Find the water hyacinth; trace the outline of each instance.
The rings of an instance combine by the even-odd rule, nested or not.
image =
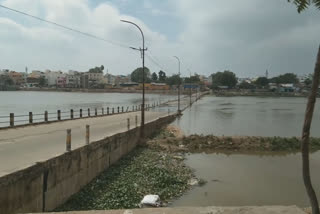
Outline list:
[[[183,161],[173,158],[174,155],[169,154],[146,148],[137,148],[127,156],[120,160],[86,186],[78,193],[73,196],[63,205],[55,211],[88,210],[119,209],[133,208],[137,208],[144,195],[151,194],[159,195],[162,201],[166,201],[181,195],[185,190],[189,188],[188,184],[188,180],[192,177],[192,173],[190,169],[184,166]]]

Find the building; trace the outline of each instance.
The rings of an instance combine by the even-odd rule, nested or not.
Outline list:
[[[58,78],[59,79],[60,79],[66,76],[65,75],[62,71],[54,71],[46,70],[44,73],[45,78],[47,81],[48,86],[51,87],[57,87]]]
[[[74,71],[70,70],[66,76],[66,84],[68,88],[80,88],[81,74],[80,72],[76,71]]]
[[[8,74],[9,77],[13,80],[14,84],[15,85],[19,86],[23,84],[24,82],[24,80],[22,74],[18,72],[12,71],[11,70]]]
[[[89,88],[89,77],[88,72],[84,72],[86,73],[81,73],[80,78],[80,88],[87,89]]]
[[[58,76],[57,79],[56,86],[60,88],[66,88],[67,84],[67,76],[66,74],[62,74]]]
[[[115,77],[114,85],[121,86],[119,85],[124,84],[130,82],[131,78],[130,80],[130,76],[120,75],[116,76]]]

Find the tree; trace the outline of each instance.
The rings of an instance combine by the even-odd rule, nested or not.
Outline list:
[[[165,82],[167,77],[166,78],[166,73],[164,71],[160,70],[158,74],[159,80],[159,82],[164,83]]]
[[[39,81],[39,85],[40,87],[44,87],[46,85],[46,81],[45,77],[41,76],[43,77],[40,77]]]
[[[244,81],[240,83],[239,86],[240,89],[253,89],[256,87],[254,85],[246,81]]]
[[[187,83],[200,83],[200,78],[198,74],[196,74],[190,77],[186,77],[184,82]]]
[[[285,73],[287,74],[280,75],[276,77],[271,78],[270,81],[270,82],[278,84],[295,84],[299,82],[299,81],[296,74],[290,73]]]
[[[104,67],[102,64],[100,67],[97,67],[89,69],[89,72],[92,73],[103,73]]]
[[[308,78],[304,80],[304,84],[307,86],[311,85],[312,81],[312,80]]]
[[[136,69],[131,73],[131,81],[133,82],[142,83],[143,81],[143,69],[144,68],[140,67]],[[145,66],[144,72],[144,76],[145,82],[150,82],[150,70],[146,67]]]
[[[302,134],[302,140],[301,144],[302,158],[303,174],[303,178],[305,186],[311,205],[313,214],[320,214],[318,200],[316,194],[312,185],[310,173],[309,156],[309,148],[310,134],[311,124],[313,116],[317,93],[318,92],[320,73],[320,48],[319,46],[313,77],[311,92],[308,98],[307,106],[306,108],[305,117]],[[320,0],[288,0],[290,3],[291,1],[296,4],[299,13],[305,9],[310,5],[313,4],[320,9]]]
[[[319,9],[320,9],[320,0],[288,0],[288,2],[293,2],[297,7],[297,9],[299,13],[308,8],[309,6],[314,5]]]
[[[230,71],[226,71],[222,72],[217,72],[217,73],[212,75],[212,83],[213,87],[222,86],[228,86],[229,88],[233,88],[235,87],[237,83],[237,79],[235,73],[234,73]]]
[[[269,82],[269,80],[265,77],[259,77],[255,82],[255,84],[259,87],[264,87],[268,86]]]
[[[158,80],[158,76],[154,71],[151,76],[152,81],[156,82]]]
[[[178,85],[182,83],[182,81],[179,75],[177,74],[173,75],[172,76],[167,78],[166,81],[167,84],[171,86],[174,85]]]

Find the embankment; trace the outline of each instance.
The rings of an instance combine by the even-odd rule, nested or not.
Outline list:
[[[28,91],[57,92],[74,92],[93,93],[142,93],[142,90],[138,89],[130,88],[117,88],[97,89],[89,89],[69,88],[20,88],[19,91]],[[177,90],[150,90],[146,89],[144,93],[151,94],[160,94],[175,95],[177,94]],[[189,95],[190,91],[188,90],[183,90],[180,94]]]
[[[191,152],[195,153],[204,152],[210,153],[211,152],[260,152],[300,152],[301,140],[302,139],[294,137],[289,138],[281,137],[262,137],[240,136],[235,136],[231,137],[221,136],[223,137],[210,135],[206,136],[196,135],[192,135],[187,137],[186,136],[178,138],[176,137],[167,137],[163,139],[156,139],[148,142],[148,144],[151,148],[155,148],[172,152]],[[310,151],[315,151],[320,150],[320,138],[310,138]]]
[[[69,197],[77,192],[94,178],[136,147],[140,139],[139,135],[140,131],[139,126],[126,132],[116,134],[112,136],[85,146],[43,162],[39,162],[31,167],[25,169],[5,176],[0,178],[0,213],[10,214],[15,213],[33,212],[50,211],[67,201]],[[163,126],[173,121],[176,115],[171,115],[166,117],[160,118],[145,125],[145,136],[151,136],[157,130]]]
[[[212,93],[216,96],[221,97],[243,96],[247,96],[266,97],[306,97],[310,94],[305,92],[304,93],[298,92],[280,92],[262,91],[235,91],[231,90],[229,91],[215,91]]]

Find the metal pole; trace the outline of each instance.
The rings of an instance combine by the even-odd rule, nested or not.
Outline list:
[[[87,146],[90,142],[90,126],[88,125],[86,125],[86,144]]]
[[[176,58],[178,60],[179,70],[179,74],[178,72],[179,77],[178,88],[178,115],[182,114],[181,113],[180,106],[180,83],[181,85],[180,79],[180,75],[181,63],[179,57],[175,56],[173,57]]]
[[[14,113],[10,113],[10,126],[13,127],[14,125]]]
[[[130,129],[130,118],[127,118],[127,127],[129,131]]]
[[[145,41],[143,32],[140,27],[136,24],[132,22],[124,20],[120,20],[123,22],[134,25],[135,26],[138,28],[142,36],[142,68],[143,70],[142,74],[143,78],[142,83],[142,97],[141,120],[140,137],[143,138],[144,136],[144,132],[145,114],[145,64]]]
[[[192,94],[191,85],[192,87],[191,80],[191,73],[190,69],[188,69],[190,72],[190,92],[189,90],[190,95],[189,93],[190,99],[190,108],[192,104]]]
[[[47,122],[48,122],[48,111],[45,111],[44,116],[44,121]]]

